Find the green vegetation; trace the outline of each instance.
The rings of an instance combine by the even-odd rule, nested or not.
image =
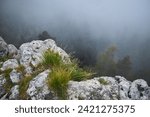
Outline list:
[[[47,50],[43,55],[42,65],[47,68],[49,68],[53,71],[49,74],[49,77],[47,81],[47,83],[50,89],[52,89],[60,99],[67,99],[67,85],[70,80],[79,81],[86,80],[86,79],[91,77],[92,73],[86,71],[81,68],[78,67],[78,62],[76,60],[72,60],[72,62],[70,63],[66,63],[66,64],[62,61],[61,56],[57,53],[54,52],[50,50]]]
[[[20,81],[19,86],[20,86],[19,89],[19,98],[22,99],[27,99],[27,95],[26,92],[30,82],[33,78],[32,76],[27,76],[25,77]]]
[[[129,56],[127,56],[117,62],[117,69],[116,73],[123,76],[127,78],[130,78],[131,80],[132,75],[131,71],[132,73],[131,62],[131,61]]]
[[[109,75],[112,76],[116,75],[116,63],[114,59],[115,51],[116,53],[116,48],[117,47],[113,46],[109,48],[104,53],[100,55],[97,61],[96,68],[98,73],[103,76]]]
[[[61,62],[61,58],[58,53],[53,52],[52,50],[50,50],[46,51],[43,55],[42,65],[43,63],[43,65],[48,67],[49,66],[56,66],[60,65],[62,61]]]
[[[25,69],[26,68],[22,65],[20,65],[16,68],[17,72],[24,73]]]
[[[55,93],[56,91],[56,95],[61,99],[66,99],[67,95],[67,84],[69,81],[70,79],[71,81],[71,71],[69,69],[60,67],[57,67],[53,68],[51,73],[49,74],[49,78],[47,83],[48,83],[49,88],[51,88]]]
[[[19,82],[19,87],[20,85],[19,90],[19,98],[22,99],[27,99],[28,96],[27,96],[26,92],[28,88],[30,81],[40,73],[44,71],[44,67],[40,64],[35,67],[33,65],[29,65],[32,66],[33,70],[32,74],[31,74],[28,76],[23,76],[22,80]],[[17,70],[24,74],[25,73],[23,73],[25,69],[24,66],[22,66],[22,65],[18,67]]]
[[[13,70],[11,69],[6,69],[5,71],[1,71],[2,74],[4,74],[4,76],[6,79],[6,84],[5,82],[4,86],[5,89],[8,93],[10,90],[14,85],[11,80],[10,77],[10,72]]]
[[[100,76],[112,76],[121,75],[127,78],[130,78],[132,76],[131,73],[131,61],[129,56],[125,56],[124,58],[120,59],[119,60],[115,59],[116,48],[117,47],[113,46],[109,48],[103,53],[98,57],[96,65],[96,70]]]
[[[4,62],[8,60],[8,59],[12,59],[12,56],[10,55],[5,55],[1,57],[0,58],[0,62]]]
[[[100,84],[107,85],[109,84],[105,79],[101,78],[99,80]]]
[[[16,84],[20,85],[19,86],[19,98],[22,99],[27,99],[28,97],[27,93],[26,92],[29,86],[30,81],[36,76],[40,73],[44,71],[46,69],[51,69],[51,73],[50,71],[48,78],[49,77],[47,81],[48,87],[54,91],[56,96],[58,96],[59,99],[67,99],[67,93],[68,83],[70,80],[79,81],[85,80],[89,78],[91,78],[92,74],[91,72],[86,71],[78,66],[78,61],[74,59],[69,63],[64,63],[60,55],[51,50],[47,50],[47,51],[43,53],[43,58],[40,64],[36,66],[36,67],[31,64],[30,66],[32,67],[33,71],[29,76],[25,76],[25,67],[22,65],[18,65],[20,66],[16,68],[17,72],[19,72],[22,74],[22,78],[20,82]],[[10,91],[10,90],[15,84],[12,83],[9,75],[12,70],[13,69],[8,69],[4,71],[0,71],[0,74],[4,74],[4,77],[5,75],[7,82],[6,80],[5,87],[8,92]]]
[[[84,70],[80,68],[77,68],[73,70],[71,74],[71,76],[72,80],[76,81],[80,81],[85,80],[91,77],[92,75],[93,74],[86,71],[84,71]]]
[[[0,57],[0,62],[4,62],[9,59],[9,57],[5,55],[6,56]]]

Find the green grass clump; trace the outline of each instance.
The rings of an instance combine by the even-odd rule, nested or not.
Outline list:
[[[74,69],[71,74],[71,76],[72,80],[77,81],[82,81],[87,79],[91,77],[92,73],[90,73],[86,71],[82,70],[84,69],[78,68],[76,69]]]
[[[22,65],[20,65],[16,68],[17,72],[23,73],[24,75],[25,67]]]
[[[52,89],[60,99],[66,99],[67,97],[67,85],[69,81],[71,78],[71,71],[69,69],[61,67],[55,67],[55,69],[54,67],[52,71],[49,75],[49,78],[47,82],[50,89]]]
[[[99,82],[104,85],[108,85],[109,84],[105,79],[101,78],[100,77]]]
[[[6,84],[5,82],[4,87],[6,91],[7,92],[11,91],[10,90],[14,85],[11,80],[10,78],[10,74],[12,70],[11,68],[7,69],[5,71],[1,71],[5,78],[6,80]]]
[[[67,93],[68,83],[70,80],[79,81],[85,80],[91,77],[92,73],[86,71],[78,66],[78,61],[74,59],[72,59],[72,61],[68,63],[64,63],[62,60],[61,56],[57,53],[54,52],[50,50],[47,50],[43,55],[43,59],[41,64],[43,64],[40,66],[43,66],[52,70],[53,71],[49,73],[49,77],[47,81],[48,87],[54,91],[55,93],[59,98],[60,99],[67,99]]]
[[[56,66],[60,65],[62,61],[61,56],[57,53],[56,53],[51,50],[47,50],[43,55],[42,65],[43,64],[45,66]]]
[[[0,57],[0,62],[4,62],[9,59],[9,57],[5,55],[6,56]]]
[[[67,93],[68,83],[70,80],[79,81],[85,80],[91,76],[91,73],[89,73],[78,67],[77,64],[61,64],[60,66],[56,66],[52,68],[52,72],[49,73],[49,77],[47,83],[50,89],[52,89],[60,99],[67,99]]]
[[[22,99],[27,99],[27,95],[26,92],[29,86],[30,81],[34,78],[31,76],[27,76],[25,77],[20,81],[19,86],[20,86],[19,89],[19,98]]]

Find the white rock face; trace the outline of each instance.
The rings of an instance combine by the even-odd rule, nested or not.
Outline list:
[[[19,95],[19,85],[14,85],[16,86],[12,87],[10,91],[11,95],[10,94],[9,99],[13,100],[16,99],[14,100],[18,99]]]
[[[4,75],[0,75],[0,100],[1,98],[6,92],[3,86],[5,84],[6,80],[3,76]]]
[[[89,100],[93,99],[104,100],[117,100],[115,99],[123,100],[127,100],[131,99],[136,100],[134,99],[145,100],[149,100],[150,98],[150,88],[145,81],[140,79],[136,80],[132,83],[133,82],[127,81],[124,77],[118,76],[114,77],[116,78],[110,77],[100,77],[85,81],[78,82],[72,81],[69,82],[68,87],[68,95],[69,99],[73,99],[74,100],[78,99]],[[100,83],[99,80],[102,79],[105,81],[107,81],[107,84]]]
[[[8,47],[6,42],[4,41],[2,37],[0,37],[0,57],[4,57],[3,56],[7,55],[8,51]]]
[[[49,49],[53,50],[54,52],[58,52],[62,58],[63,61],[66,62],[70,61],[68,54],[63,50],[56,45],[55,41],[51,40],[52,39],[48,39],[44,41],[39,40],[33,41],[29,43],[24,43],[24,44],[20,46],[20,57],[21,55],[20,63],[26,67],[26,68],[32,64],[34,66],[38,65],[41,62],[43,55],[44,52]]]
[[[21,79],[21,73],[19,73],[15,70],[12,70],[10,74],[10,78],[13,84],[14,83],[18,83]]]
[[[8,46],[8,55],[14,58],[16,58],[17,54],[18,54],[18,50],[14,45],[10,44]]]
[[[119,99],[122,100],[126,100],[130,99],[129,95],[129,91],[131,86],[131,82],[126,80],[125,78],[120,76],[116,76],[115,79],[116,79],[118,83],[119,95]]]
[[[17,60],[15,59],[8,59],[8,60],[4,62],[2,67],[1,70],[3,70],[3,71],[10,68],[13,69],[18,67],[19,65]]]
[[[30,97],[32,100],[38,100],[36,99],[42,100],[40,99],[45,99],[47,96],[48,94],[49,96],[50,92],[46,83],[47,77],[48,79],[48,75],[50,71],[51,70],[47,70],[41,73],[37,76],[31,81],[30,82],[28,90],[27,88],[27,93]]]
[[[84,99],[90,99],[94,98],[93,94],[95,93],[95,96],[96,94],[98,98],[100,94],[99,93],[99,92],[101,89],[100,85],[98,81],[94,79],[91,80],[78,82],[72,81],[69,82],[68,87],[68,95],[69,99],[73,100]]]
[[[70,81],[68,87],[68,91],[69,99],[77,99],[92,100],[90,99],[94,100],[98,100],[107,99],[105,100],[113,99],[117,99],[118,92],[118,88],[116,83],[114,82],[116,82],[113,78],[109,77],[102,77],[100,78],[95,78],[90,80],[78,82],[72,81]],[[107,86],[106,84],[101,84],[99,81],[99,79],[103,79],[107,81],[108,82]]]
[[[150,90],[147,84],[147,82],[142,79],[140,79],[133,81],[133,82],[130,89],[130,93],[131,99],[138,100],[143,100],[150,99],[149,95],[150,97]]]
[[[3,86],[5,84],[6,80],[3,75],[0,75],[0,86]]]

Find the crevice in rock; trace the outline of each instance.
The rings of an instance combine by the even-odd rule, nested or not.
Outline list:
[[[131,87],[130,85],[128,92],[128,98],[132,99],[131,98],[130,91]]]

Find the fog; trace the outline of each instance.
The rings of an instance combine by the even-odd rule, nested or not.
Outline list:
[[[87,61],[83,64],[94,64],[96,60],[97,55],[106,49],[108,46],[115,45],[117,46],[117,54],[119,58],[129,55],[131,56],[134,70],[137,71],[145,69],[150,69],[150,54],[149,50],[150,50],[149,44],[150,40],[150,0],[0,0],[0,35],[4,38],[7,43],[12,43],[19,47],[21,43],[36,39],[41,32],[46,31],[53,37],[56,37],[57,42],[64,48],[69,52],[73,53],[75,52],[77,57],[83,61]],[[88,55],[84,55],[83,53],[87,53],[88,51]],[[142,75],[138,77],[143,78]],[[147,77],[146,80],[150,81]]]

